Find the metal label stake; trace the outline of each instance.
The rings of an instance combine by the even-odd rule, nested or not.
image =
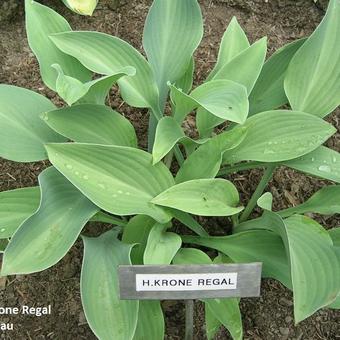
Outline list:
[[[200,265],[141,265],[119,266],[119,275],[120,299],[125,300],[186,300],[186,329],[185,340],[193,340],[193,325],[194,299],[206,299],[240,297],[258,297],[260,293],[262,263],[244,263],[242,264],[222,264]]]

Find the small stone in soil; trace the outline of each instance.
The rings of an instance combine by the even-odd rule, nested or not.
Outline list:
[[[281,327],[280,326],[279,330],[282,335],[288,335],[289,333],[289,328]]]

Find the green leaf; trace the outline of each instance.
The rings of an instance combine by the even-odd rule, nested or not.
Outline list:
[[[123,231],[122,240],[124,243],[131,244],[135,244],[131,252],[131,260],[134,265],[143,265],[143,257],[149,234],[153,226],[157,222],[148,216],[144,215],[136,215],[129,220],[128,224],[124,227]]]
[[[237,298],[230,298],[226,299],[204,299],[206,311],[206,315],[209,314],[209,321],[213,322],[213,330],[208,331],[208,334],[214,331],[219,325],[215,320],[211,320],[213,316],[215,318],[229,330],[233,338],[234,339],[242,340],[242,325],[241,314],[239,308],[239,303]],[[212,264],[212,262],[208,255],[200,250],[193,248],[181,248],[174,259],[174,264],[186,265],[195,264]]]
[[[203,34],[203,22],[200,8],[196,0],[174,0],[170,1],[154,0],[148,14],[144,28],[143,39],[143,46],[156,79],[160,94],[161,107],[165,101],[168,90],[167,83],[169,81],[173,83],[182,77],[186,72],[191,61],[191,57],[201,41]]]
[[[192,88],[194,75],[195,66],[195,62],[193,57],[192,57],[188,67],[184,75],[179,79],[175,81],[175,87],[182,90],[184,93],[188,93]]]
[[[337,258],[331,237],[325,229],[313,220],[301,215],[295,215],[284,220],[277,214],[266,210],[263,216],[254,224],[250,221],[238,226],[244,230],[244,224],[250,228],[259,228],[272,230],[281,237],[285,247],[290,267],[294,297],[294,312],[296,324],[311,315],[320,308],[324,307],[334,301],[340,289],[340,263]]]
[[[293,109],[310,113],[320,117],[324,117],[335,109],[340,103],[340,84],[339,80],[340,74],[340,46],[339,42],[340,30],[340,2],[337,0],[331,0],[326,14],[321,23],[296,54],[293,58],[289,66],[285,80],[285,90],[290,103]]]
[[[83,15],[87,15],[91,16],[93,13],[97,5],[98,1],[99,0],[81,0],[83,1],[75,0],[62,0],[66,6],[76,13]]]
[[[63,98],[68,105],[71,105],[79,101],[83,103],[99,104],[104,105],[109,92],[114,83],[121,78],[125,76],[135,76],[135,70],[131,67],[127,67],[114,74],[106,76],[84,83],[75,78],[65,75],[59,64],[53,64],[52,66],[58,73],[56,84],[56,90],[61,98]]]
[[[245,138],[239,146],[224,154],[224,162],[229,163],[233,163],[245,160],[249,160],[269,162],[275,162],[293,159],[308,153],[314,150],[329,138],[336,130],[332,125],[315,116],[303,112],[283,110],[277,110],[275,111],[269,111],[257,114],[249,118],[244,125],[248,130]]]
[[[37,212],[23,222],[12,238],[4,254],[3,263],[1,275],[21,274],[27,274],[44,270],[54,265],[67,253],[78,237],[82,229],[87,222],[99,209],[94,205],[71,184],[57,171],[53,168],[49,168],[42,172],[39,178],[41,189],[41,200],[39,208]]]
[[[246,35],[235,17],[233,17],[223,35],[220,46],[217,61],[213,69],[208,76],[207,80],[211,80],[222,67],[228,63],[239,54],[250,46]]]
[[[56,46],[62,51],[76,58],[91,71],[101,74],[110,75],[120,72],[124,68],[130,66],[136,68],[136,75],[132,77],[124,77],[118,80],[123,99],[130,105],[136,107],[149,107],[156,111],[158,110],[158,92],[155,80],[150,66],[142,55],[133,47],[121,39],[103,33],[93,32],[67,32],[54,35],[50,37]]]
[[[168,116],[164,117],[158,122],[156,131],[155,140],[152,152],[153,156],[153,164],[157,163],[169,153],[175,145],[179,142],[183,143],[185,145],[189,145],[193,144],[197,145],[201,144],[205,142],[205,140],[194,140],[186,136],[182,128],[176,121],[173,117]]]
[[[176,178],[177,183],[183,182],[188,180],[206,178],[214,178],[217,174],[221,166],[223,153],[228,150],[232,150],[238,146],[245,139],[247,132],[247,128],[239,127],[220,134],[210,139],[191,154],[184,162],[178,172]]]
[[[303,214],[307,212],[311,212],[326,215],[330,215],[340,213],[340,185],[333,185],[322,188],[318,191],[311,197],[305,202],[297,206],[283,210],[282,210],[277,213],[282,217],[286,217],[296,213]]]
[[[39,187],[27,187],[29,188],[24,188],[1,192],[0,195],[0,239],[5,238],[10,238],[18,228],[22,222],[32,215],[39,207],[40,196],[40,192]]]
[[[336,228],[333,228],[329,230],[328,231],[330,236],[331,236],[334,246],[339,247],[340,247],[340,227]]]
[[[64,142],[66,139],[56,133],[43,123],[39,116],[42,112],[54,110],[55,106],[46,98],[34,92],[18,87],[7,85],[0,85],[0,127],[1,131],[0,138],[0,156],[13,161],[24,162],[32,162],[46,159],[47,155],[44,147],[44,143],[51,142]]]
[[[58,50],[52,42],[49,37],[52,34],[61,32],[72,31],[67,21],[57,13],[48,7],[44,6],[39,3],[32,0],[25,0],[26,28],[29,45],[31,49],[37,58],[39,63],[41,76],[45,84],[51,89],[55,91],[56,89],[56,82],[57,76],[55,71],[51,67],[52,64],[59,64],[67,75],[76,78],[83,82],[88,81],[91,77],[91,73],[85,68],[74,58]]]
[[[233,215],[243,210],[243,207],[237,207],[239,200],[239,196],[237,190],[232,183],[227,180],[221,179],[200,179],[181,183],[171,187],[152,199],[151,202],[155,204],[176,209],[194,214],[204,216],[228,216]]]
[[[243,124],[247,117],[249,106],[247,96],[247,92],[244,86],[229,80],[212,80],[197,87],[188,95],[171,85],[170,86],[172,92],[171,96],[176,108],[174,118],[180,123],[183,121],[188,113],[197,108],[202,108],[211,114],[219,118],[223,121],[227,120]]]
[[[268,192],[266,192],[257,200],[257,204],[260,208],[271,211],[272,210],[273,198],[272,194]]]
[[[262,276],[276,279],[283,283],[286,287],[291,288],[291,282],[288,262],[283,243],[280,237],[271,231],[261,230],[253,230],[238,233],[230,236],[214,237],[204,237],[182,236],[183,243],[188,243],[195,244],[215,249],[230,257],[235,263],[259,262],[263,262],[263,267]]]
[[[85,249],[81,277],[81,292],[82,302],[85,314],[90,327],[98,339],[105,340],[125,340],[133,338],[137,325],[139,302],[135,300],[120,300],[119,296],[118,265],[130,265],[130,253],[132,246],[124,244],[117,239],[118,231],[111,230],[96,238],[83,237]]]
[[[238,299],[234,298],[229,299],[213,299],[205,300],[205,305],[208,310],[208,313],[210,313],[224,325],[229,331],[231,335],[234,340],[242,340],[243,338],[242,320]]]
[[[288,103],[284,88],[284,80],[288,66],[291,60],[300,47],[302,46],[306,39],[299,39],[284,46],[276,51],[264,64],[260,74],[251,93],[249,98],[250,106],[250,110],[249,114],[252,115],[259,112],[275,109],[287,103]]]
[[[169,226],[156,223],[152,228],[149,234],[144,254],[144,264],[151,265],[166,265],[170,264],[172,260],[181,246],[182,242],[181,238],[178,234],[171,232],[167,232],[166,230]]]
[[[137,328],[133,338],[133,340],[144,340],[148,339],[153,340],[164,340],[164,335],[165,325],[163,312],[159,301],[151,301],[139,300],[139,310]]]
[[[173,264],[177,265],[181,265],[204,264],[212,264],[212,261],[209,256],[202,251],[198,249],[194,248],[181,248],[177,253],[173,260]]]
[[[84,143],[91,143],[100,144],[137,147],[137,137],[133,126],[127,119],[117,112],[106,106],[89,104],[82,104],[48,112],[43,115],[45,122],[54,130],[60,134],[74,141]]]
[[[222,324],[221,323],[214,315],[210,309],[206,304],[205,306],[205,325],[206,335],[208,340],[214,340],[216,335],[220,328]]]
[[[221,79],[230,80],[243,85],[247,88],[247,93],[250,94],[259,75],[265,60],[267,44],[266,38],[262,38],[246,49],[244,50],[229,62],[223,65],[219,71],[214,75],[213,80]]]
[[[294,311],[295,321],[299,322],[311,315],[319,309],[326,306],[335,300],[340,290],[340,264],[335,253],[332,240],[326,230],[316,222],[304,216],[294,215],[285,220],[286,229],[289,246],[289,250],[294,297]]]
[[[229,62],[223,65],[220,70],[216,73],[212,79],[216,80],[220,79],[233,81],[246,87],[248,96],[249,95],[260,73],[265,59],[266,51],[266,39],[264,38],[258,41],[251,46],[244,50],[236,56]],[[205,109],[200,108],[197,113],[197,117],[196,119],[197,125],[201,138],[211,136],[212,129],[225,121],[219,117],[213,115]]]
[[[175,183],[170,172],[162,162],[152,166],[152,156],[146,152],[133,148],[118,146],[111,146],[71,143],[67,144],[50,144],[46,146],[51,163],[72,183],[91,200],[102,209],[117,215],[125,215],[144,214],[152,217],[162,223],[168,222],[171,217],[164,209],[156,206],[149,201]]]
[[[339,183],[340,183],[340,154],[334,150],[328,148],[324,146],[320,146],[320,147],[309,153],[301,157],[284,163],[284,165],[303,172]]]

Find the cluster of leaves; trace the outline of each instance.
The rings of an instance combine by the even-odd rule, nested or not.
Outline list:
[[[164,339],[164,319],[159,301],[120,301],[118,291],[117,266],[125,264],[199,264],[259,261],[263,263],[263,277],[275,278],[293,291],[295,321],[299,322],[323,307],[340,308],[340,228],[327,230],[303,213],[333,214],[340,212],[340,186],[335,184],[323,188],[303,204],[282,211],[272,212],[272,194],[263,192],[275,169],[283,165],[336,183],[340,183],[340,154],[322,145],[337,130],[324,120],[340,103],[340,1],[332,0],[323,21],[309,38],[296,41],[281,48],[266,61],[266,38],[251,44],[234,17],[230,23],[222,39],[217,62],[204,83],[192,90],[194,67],[193,55],[203,36],[202,15],[196,0],[154,0],[144,28],[143,45],[147,59],[122,39],[97,32],[74,32],[60,15],[32,0],[25,0],[28,42],[39,62],[42,79],[46,85],[57,93],[69,105],[59,108],[39,94],[14,86],[0,85],[0,155],[11,161],[28,162],[48,159],[53,164],[39,175],[39,186],[0,193],[0,246],[3,253],[2,275],[27,274],[43,270],[57,263],[70,249],[89,220],[111,223],[114,228],[96,238],[83,237],[85,246],[81,280],[82,301],[89,325],[99,339]],[[242,339],[242,324],[238,298],[205,300],[207,335],[210,340],[223,324],[235,339]],[[136,108],[148,108],[150,113],[149,152],[138,149],[135,130],[126,118],[105,104],[110,89],[117,82],[121,95],[125,102]],[[223,176],[237,171],[251,168],[265,168],[263,178],[245,209],[240,205],[237,188]],[[191,214],[202,216],[226,216],[233,222],[233,234],[214,238]],[[195,110],[199,138],[194,140],[185,134],[181,123]],[[178,220],[198,236],[180,235],[170,230],[173,220]],[[216,249],[217,258],[212,259],[198,248],[182,247],[184,243]],[[248,220],[256,203],[264,211],[261,217]],[[169,171],[174,155],[180,168],[175,176]],[[169,117],[162,114],[170,94],[172,112]],[[228,126],[215,136],[215,127],[227,121]],[[291,110],[277,109],[289,103]],[[103,76],[93,79],[93,72]]]

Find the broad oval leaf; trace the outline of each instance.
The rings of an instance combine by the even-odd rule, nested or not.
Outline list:
[[[84,83],[75,78],[65,75],[61,66],[57,64],[53,64],[52,67],[56,70],[58,74],[56,82],[56,90],[60,97],[64,99],[67,104],[71,105],[77,102],[85,103],[98,104],[104,105],[109,92],[114,83],[121,78],[125,76],[135,76],[135,70],[131,67],[127,67],[114,74],[106,76]]]
[[[230,163],[234,163],[239,161],[248,160],[271,162],[283,161],[293,159],[308,153],[314,150],[329,138],[336,130],[332,125],[315,116],[303,112],[283,110],[277,110],[260,113],[249,118],[244,125],[248,130],[245,138],[240,145],[231,151],[224,154],[224,161]]]
[[[212,260],[211,259],[207,254],[200,250],[195,248],[181,248],[177,253],[173,260],[173,264],[178,265],[205,264],[212,264]]]
[[[182,242],[181,238],[178,234],[171,232],[167,232],[168,225],[157,224],[156,223],[150,231],[147,242],[144,254],[144,264],[149,265],[166,265],[170,264],[172,260],[181,246]]]
[[[29,188],[24,188],[1,192],[0,195],[0,238],[10,238],[18,228],[24,220],[25,220],[29,217],[38,209],[40,200],[40,192],[39,187],[27,187]]]
[[[229,80],[212,80],[197,87],[188,95],[178,89],[172,85],[170,85],[171,91],[171,98],[175,105],[175,111],[174,118],[180,123],[183,121],[188,113],[197,108],[206,110],[210,114],[214,115],[219,119],[223,121],[227,120],[243,124],[247,117],[249,107],[246,88],[244,86]]]
[[[252,115],[259,112],[275,109],[289,102],[288,101],[284,88],[284,80],[288,66],[291,60],[300,47],[302,46],[306,39],[299,39],[282,47],[275,52],[264,64],[260,74],[251,93],[249,98],[250,106],[250,110],[249,114]]]
[[[262,276],[276,279],[283,283],[286,287],[291,288],[291,283],[289,267],[284,245],[280,237],[271,231],[261,230],[252,230],[238,233],[230,236],[210,237],[181,236],[184,243],[191,243],[215,249],[230,257],[233,261],[238,263],[257,262],[263,262],[263,267]]]
[[[81,275],[81,294],[82,302],[86,318],[92,330],[99,340],[127,340],[133,338],[137,325],[139,301],[133,300],[121,300],[119,296],[118,265],[131,265],[130,254],[132,246],[124,244],[117,239],[118,231],[111,230],[96,238],[84,237],[84,256]]]
[[[323,214],[325,215],[338,214],[340,213],[340,185],[333,185],[322,188],[318,191],[305,202],[297,206],[283,210],[279,211],[278,214],[283,217],[289,216],[293,214],[302,214],[308,212]]]
[[[246,87],[248,96],[249,95],[260,73],[265,59],[266,51],[266,40],[264,37],[237,55],[229,62],[223,65],[220,70],[216,73],[212,79],[215,80],[221,79],[233,81]],[[221,118],[213,115],[207,110],[200,108],[197,113],[197,125],[201,138],[211,136],[212,129],[225,121]]]
[[[293,58],[289,66],[285,80],[285,90],[290,103],[293,109],[310,113],[320,117],[324,117],[335,109],[340,103],[340,84],[339,80],[340,76],[340,45],[339,41],[340,31],[340,4],[339,0],[330,0],[327,12],[321,23],[296,54]]]
[[[137,215],[132,217],[124,228],[123,231],[122,240],[124,243],[133,244],[135,245],[131,251],[131,258],[132,264],[137,265],[143,265],[143,257],[149,234],[152,228],[156,223],[156,221],[150,217],[145,215]]]
[[[337,258],[331,238],[325,229],[314,221],[304,216],[294,215],[285,220],[286,229],[289,246],[289,254],[290,258],[294,297],[294,309],[295,321],[299,322],[311,315],[319,309],[326,306],[335,300],[340,290],[340,263]]]
[[[243,207],[238,207],[239,197],[237,190],[233,184],[227,180],[221,179],[201,179],[197,180],[192,180],[178,184],[166,190],[151,200],[151,202],[162,206],[169,207],[194,214],[204,216],[228,216],[233,215],[243,210]]]
[[[117,112],[106,106],[102,105],[83,104],[47,112],[42,115],[47,125],[60,134],[74,141],[84,143],[91,143],[109,145],[113,145],[137,147],[137,137],[133,126],[127,119]]]
[[[262,38],[246,49],[240,53],[229,62],[223,65],[219,71],[214,75],[213,80],[221,79],[230,80],[243,85],[247,88],[247,93],[250,94],[259,75],[265,60],[267,44],[267,38]]]
[[[283,242],[285,246],[290,268],[294,298],[294,313],[296,323],[302,321],[319,309],[328,305],[335,300],[340,288],[340,263],[337,259],[336,251],[331,238],[328,232],[324,228],[314,221],[304,216],[298,215],[294,215],[289,218],[284,220],[276,213],[270,211],[266,211],[261,218],[241,224],[237,227],[243,230],[257,228],[270,230],[281,236]]]
[[[40,118],[40,114],[47,111],[54,110],[55,106],[46,98],[32,91],[14,86],[6,85],[0,85],[0,127],[1,131],[0,138],[0,156],[13,161],[26,162],[32,162],[46,159],[47,155],[43,145],[48,142],[63,142],[67,140],[55,132],[47,126],[44,123]]]
[[[25,0],[26,28],[28,40],[30,47],[37,58],[39,63],[41,76],[45,84],[52,90],[56,90],[56,84],[57,74],[51,67],[51,65],[56,63],[60,65],[66,74],[79,80],[84,82],[90,80],[92,74],[74,58],[60,51],[52,42],[49,37],[52,34],[61,32],[72,31],[67,21],[57,13],[48,7],[44,6],[39,3],[32,0]]]
[[[139,310],[137,327],[134,335],[133,340],[144,340],[148,339],[153,340],[163,340],[164,338],[165,324],[163,312],[161,306],[160,301],[144,300],[139,300]]]
[[[170,215],[162,208],[150,203],[150,200],[174,184],[173,178],[170,172],[162,162],[152,166],[152,156],[148,153],[138,149],[128,147],[70,143],[67,144],[50,144],[46,146],[50,160],[54,166],[86,196],[102,209],[117,215],[125,215],[144,214],[152,217],[161,223],[166,223],[171,219]]]
[[[213,69],[210,73],[207,79],[208,80],[212,79],[215,75],[223,66],[229,62],[235,57],[250,46],[246,35],[235,17],[233,17],[223,35],[220,46],[217,61]]]
[[[99,209],[83,195],[54,168],[48,168],[42,172],[39,178],[41,189],[41,202],[38,211],[33,215],[24,221],[12,237],[4,255],[1,275],[22,274],[27,274],[44,270],[57,263],[68,251],[76,240],[85,224]]]
[[[57,34],[50,37],[57,47],[62,51],[76,58],[89,69],[99,74],[110,75],[120,72],[124,67],[133,66],[136,70],[136,75],[132,77],[125,77],[118,80],[123,99],[130,105],[136,107],[149,107],[158,112],[158,91],[154,77],[150,66],[142,55],[133,47],[121,39],[103,33],[93,32],[67,32]]]
[[[200,106],[220,119],[227,120],[241,124],[245,123],[248,113],[249,105],[247,97],[247,88],[233,81],[227,80],[213,80],[203,84],[192,91],[190,95]]]
[[[320,146],[320,147],[309,153],[299,158],[284,162],[284,165],[303,172],[339,183],[340,183],[340,154],[336,151],[328,148],[324,146]]]
[[[203,34],[203,22],[200,7],[196,0],[173,0],[169,1],[159,0],[154,0],[147,17],[144,29],[143,38],[143,46],[156,79],[160,93],[161,109],[165,102],[168,91],[167,82],[174,82],[181,78],[185,73],[191,61],[191,57],[201,41]]]

